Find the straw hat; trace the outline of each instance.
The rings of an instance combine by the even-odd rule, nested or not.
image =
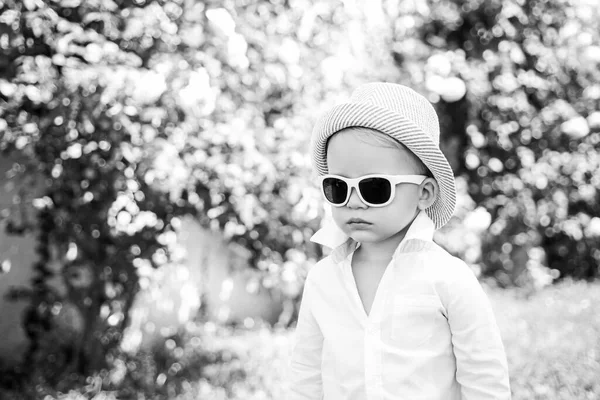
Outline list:
[[[446,224],[453,214],[456,202],[456,194],[454,174],[446,158],[439,148],[439,120],[433,107],[424,97],[408,87],[397,84],[377,82],[365,84],[357,88],[353,93],[348,102],[334,106],[319,118],[313,130],[311,143],[312,159],[317,171],[321,175],[328,173],[326,154],[327,141],[336,132],[349,127],[364,127],[373,129],[389,135],[403,144],[417,156],[432,173],[439,185],[439,196],[426,211],[437,229]]]

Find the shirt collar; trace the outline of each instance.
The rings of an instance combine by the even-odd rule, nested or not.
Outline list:
[[[331,249],[334,249],[342,245],[348,241],[351,238],[343,232],[333,221],[328,220],[321,229],[320,229],[309,239],[315,243],[320,244]],[[421,211],[414,219],[405,236],[402,242],[412,239],[418,239],[426,241],[432,241],[435,230],[435,226],[433,222],[425,212]]]

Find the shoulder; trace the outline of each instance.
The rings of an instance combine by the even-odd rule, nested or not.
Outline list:
[[[428,252],[431,258],[428,264],[430,270],[438,280],[447,284],[450,284],[454,282],[460,282],[469,281],[476,284],[478,281],[475,273],[471,267],[463,260],[451,254],[446,250],[434,242],[431,242],[432,251]]]
[[[427,242],[426,246],[422,252],[421,252],[423,256],[428,258],[435,264],[444,269],[453,271],[457,270],[464,271],[464,270],[471,271],[470,267],[461,259],[451,254],[445,249],[435,242],[431,241],[432,242]]]
[[[428,281],[432,286],[439,297],[445,309],[456,314],[457,310],[470,310],[474,308],[488,309],[488,301],[485,292],[474,271],[465,261],[449,253],[439,245],[435,244],[435,249],[429,253],[434,256],[426,261]]]

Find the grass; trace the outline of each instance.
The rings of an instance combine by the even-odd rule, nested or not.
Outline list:
[[[529,399],[564,400],[600,398],[600,337],[600,284],[564,282],[526,296],[517,290],[489,291],[489,296],[494,308],[505,346],[509,365],[514,400]]]

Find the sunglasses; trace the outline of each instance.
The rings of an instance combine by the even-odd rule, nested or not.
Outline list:
[[[322,192],[327,202],[336,207],[341,207],[347,204],[350,197],[352,188],[355,188],[360,200],[366,205],[370,207],[382,207],[386,206],[392,202],[395,196],[395,191],[396,185],[402,183],[421,184],[426,178],[426,176],[420,175],[395,175],[371,174],[356,178],[347,178],[336,175],[326,175],[319,177],[319,181]]]

